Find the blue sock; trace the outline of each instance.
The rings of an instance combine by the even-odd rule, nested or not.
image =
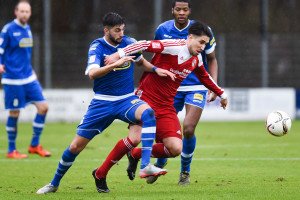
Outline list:
[[[16,145],[17,129],[17,124],[18,118],[12,117],[9,116],[7,120],[6,126],[6,130],[8,135],[8,151],[9,153],[15,150],[16,150]]]
[[[52,181],[51,180],[51,185],[58,187],[62,178],[67,171],[72,165],[74,161],[78,154],[74,154],[70,152],[69,147],[64,151],[64,152],[60,161],[57,168],[56,172]]]
[[[141,118],[142,124],[143,122],[142,129],[141,139],[142,147],[141,168],[142,169],[146,167],[150,162],[150,159],[152,150],[152,146],[155,138],[156,128],[156,122],[154,114],[154,112],[152,109],[148,109],[144,111]]]
[[[35,147],[36,146],[39,144],[40,136],[43,130],[43,129],[45,122],[46,115],[42,115],[37,113],[35,118],[33,122],[33,134],[31,142],[31,146]]]
[[[168,159],[166,158],[158,158],[155,165],[160,168],[163,168],[165,165]]]
[[[193,137],[188,139],[184,138],[183,141],[183,149],[181,155],[181,172],[186,171],[186,172],[190,172],[190,165],[192,161],[192,159],[196,145],[196,139],[195,134]]]

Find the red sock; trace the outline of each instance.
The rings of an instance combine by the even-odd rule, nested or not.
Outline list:
[[[118,141],[118,142],[109,154],[102,165],[97,169],[96,173],[96,177],[99,178],[104,178],[106,177],[108,172],[112,166],[118,162],[122,157],[134,147],[130,139],[128,137]]]
[[[163,143],[157,143],[153,145],[152,150],[152,156],[156,158],[166,158],[171,157],[171,155],[167,149],[164,145]]]
[[[159,158],[167,158],[172,157],[168,150],[167,149],[164,145],[163,143],[157,143],[153,145],[152,150],[152,157]],[[141,157],[141,148],[133,148],[131,151],[131,153],[132,157],[136,159],[140,159]]]

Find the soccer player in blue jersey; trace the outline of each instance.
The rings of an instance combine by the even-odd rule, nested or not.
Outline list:
[[[207,88],[199,81],[194,73],[191,73],[182,83],[178,90],[177,94],[174,100],[174,105],[177,112],[181,111],[185,105],[186,115],[183,122],[183,147],[181,155],[181,171],[178,185],[188,185],[190,182],[190,167],[196,144],[195,129],[200,118],[206,102]],[[189,15],[191,14],[191,2],[188,0],[174,0],[172,6],[172,12],[174,19],[160,24],[156,31],[155,36],[155,40],[172,39],[186,39],[188,35],[188,29],[194,21],[189,19]],[[213,34],[210,40],[202,54],[204,66],[209,72],[214,80],[217,81],[217,76],[218,66],[215,53],[215,49],[216,43]],[[159,158],[155,165],[162,168],[166,165],[167,159]],[[147,183],[153,183],[157,180],[158,176],[147,178]],[[211,99],[216,96],[211,95]],[[209,101],[215,100],[213,98]]]
[[[29,147],[28,152],[33,154],[37,154],[43,157],[49,157],[51,154],[40,145],[40,136],[44,127],[45,119],[48,109],[48,105],[42,93],[42,89],[37,77],[32,68],[31,61],[31,55],[33,43],[32,35],[30,27],[27,23],[31,15],[31,7],[29,3],[25,1],[20,1],[15,8],[16,19],[4,26],[1,32],[0,39],[0,74],[2,74],[1,84],[3,84],[5,109],[9,111],[9,114],[6,125],[6,129],[8,136],[8,152],[6,156],[7,158],[16,159],[28,158],[26,154],[19,153],[16,149],[17,125],[18,117],[19,119],[20,110],[30,103],[34,104],[37,109],[37,113],[33,122],[33,136]]]
[[[118,48],[122,48],[135,42],[135,40],[124,35],[125,23],[123,18],[119,15],[115,13],[108,13],[103,17],[104,36],[93,41],[90,46],[88,54],[88,62],[85,74],[94,80],[94,89],[95,95],[89,106],[87,111],[77,129],[77,134],[71,143],[69,147],[65,150],[59,163],[55,174],[50,184],[46,185],[37,191],[38,195],[57,191],[58,187],[63,176],[72,165],[76,157],[95,136],[102,133],[116,118],[127,123],[142,124],[142,133],[139,135],[132,131],[127,138],[121,139],[110,153],[102,166],[92,172],[98,192],[109,192],[106,181],[106,176],[109,169],[129,151],[137,145],[142,137],[142,152],[141,167],[139,175],[142,179],[148,176],[158,176],[166,173],[166,169],[161,169],[150,164],[150,158],[156,130],[156,121],[153,110],[144,102],[134,95],[134,79],[133,75],[134,67],[133,61],[144,66],[145,70],[151,72],[156,73],[161,76],[170,76],[173,80],[175,75],[165,70],[157,68],[144,59],[140,53],[134,56],[125,57],[112,64],[105,64],[105,57],[117,52]]]

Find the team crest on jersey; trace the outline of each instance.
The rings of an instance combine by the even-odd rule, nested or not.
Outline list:
[[[192,63],[192,67],[195,67],[196,65],[196,61],[197,63],[196,59],[193,59]]]
[[[142,95],[143,90],[142,92],[142,90],[138,90],[136,93],[136,95],[140,98]]]
[[[116,68],[113,69],[115,70],[123,70],[127,69],[131,66],[131,62],[129,61],[128,61],[123,64],[123,65]]]
[[[192,101],[201,101],[202,103],[203,99],[203,95],[198,93],[195,93],[194,96],[194,100]]]
[[[160,49],[161,48],[161,44],[158,42],[152,42],[152,48],[155,49]]]
[[[33,42],[32,38],[22,38],[19,43],[19,46],[24,48],[28,47],[32,47],[33,46]]]

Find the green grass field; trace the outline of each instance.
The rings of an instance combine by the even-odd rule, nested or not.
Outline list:
[[[191,185],[184,187],[177,186],[180,164],[179,157],[170,159],[167,166],[168,174],[162,177],[153,185],[146,184],[144,180],[138,178],[131,182],[126,175],[127,160],[125,156],[118,164],[113,167],[108,176],[107,182],[111,192],[107,194],[100,193],[96,191],[91,173],[94,168],[98,167],[116,142],[127,134],[126,123],[115,123],[101,135],[97,136],[79,156],[74,164],[63,179],[57,193],[39,196],[35,194],[36,190],[50,182],[55,171],[63,151],[70,143],[75,134],[76,124],[69,124],[59,123],[46,125],[42,140],[42,144],[53,153],[51,158],[41,158],[36,155],[31,155],[25,160],[9,160],[5,158],[7,141],[4,123],[0,128],[0,199],[126,199],[130,200],[137,199],[150,199],[154,200],[161,199],[173,200],[178,199],[260,199],[300,199],[299,189],[300,183],[300,121],[294,121],[291,132],[286,136],[279,138],[272,136],[265,131],[264,122],[208,122],[200,123],[197,129],[197,147],[192,165],[191,180]],[[17,146],[21,152],[26,152],[31,136],[31,124],[20,124]]]

